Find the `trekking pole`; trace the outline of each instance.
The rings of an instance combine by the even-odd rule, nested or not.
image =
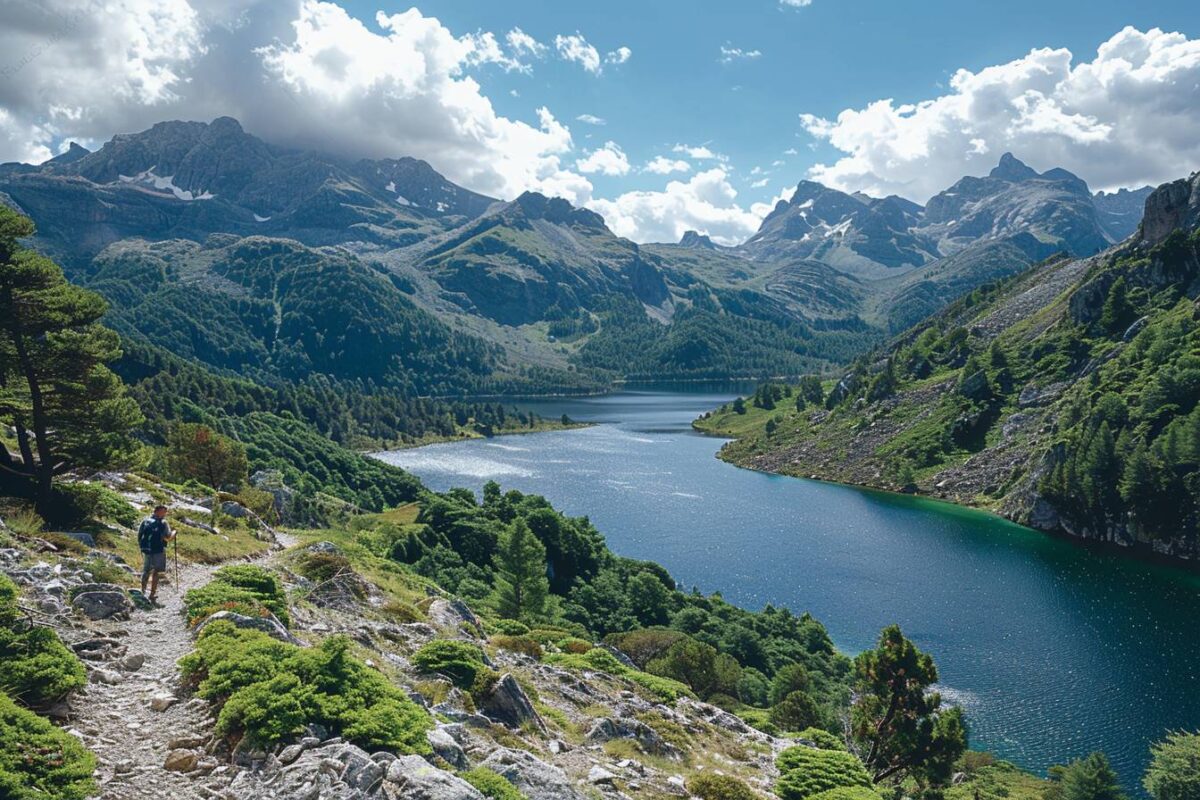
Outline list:
[[[176,531],[173,542],[174,546],[175,583],[175,586],[177,594],[181,591],[180,587],[179,576],[178,549],[178,539],[179,533]]]

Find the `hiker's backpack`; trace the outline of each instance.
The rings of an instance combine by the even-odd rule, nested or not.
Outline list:
[[[147,519],[142,522],[139,528],[138,535],[139,548],[142,553],[150,553],[154,543],[154,539],[156,532],[159,536],[160,542],[165,536],[165,531],[162,530],[166,523],[156,519]]]

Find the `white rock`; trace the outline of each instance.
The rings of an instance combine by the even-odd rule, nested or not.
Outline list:
[[[171,694],[165,693],[159,693],[151,697],[150,702],[150,709],[156,712],[164,712],[178,702],[178,698]]]

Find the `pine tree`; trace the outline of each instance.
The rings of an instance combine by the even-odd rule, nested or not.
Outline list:
[[[166,459],[173,475],[183,480],[195,479],[214,489],[220,489],[226,485],[240,485],[247,475],[248,465],[245,447],[239,442],[217,433],[204,424],[176,424],[169,432],[167,438]]]
[[[107,307],[99,294],[68,284],[60,267],[46,257],[20,246],[17,239],[33,236],[35,228],[29,219],[0,205],[0,420],[15,428],[20,456],[13,456],[0,445],[0,470],[34,481],[36,507],[42,516],[54,517],[53,478],[79,466],[104,466],[128,459],[136,446],[128,433],[143,420],[136,403],[126,395],[121,380],[105,365],[120,356],[118,335],[98,324]]]
[[[922,652],[894,625],[883,630],[876,648],[862,653],[855,659],[855,701],[851,711],[851,730],[875,783],[911,775],[935,784],[943,783],[951,777],[954,762],[966,750],[967,734],[959,708],[942,709],[940,695],[929,690],[939,679],[932,657]]]
[[[1104,754],[1100,752],[1096,752],[1054,771],[1060,784],[1062,800],[1125,800],[1125,795],[1120,787],[1118,777]]]
[[[1131,322],[1134,311],[1128,299],[1127,287],[1124,277],[1122,276],[1117,278],[1111,287],[1102,308],[1100,320],[1100,325],[1105,332],[1112,333],[1122,332]]]
[[[1139,442],[1127,461],[1122,475],[1119,488],[1122,499],[1131,506],[1135,507],[1146,504],[1154,495],[1156,471],[1144,442]]]
[[[518,518],[500,534],[494,561],[495,573],[495,602],[498,613],[503,617],[513,619],[535,619],[544,613],[549,586],[547,571],[546,548],[531,531],[525,520]]]

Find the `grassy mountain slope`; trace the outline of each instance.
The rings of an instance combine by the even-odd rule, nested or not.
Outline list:
[[[730,407],[697,422],[700,429],[742,437],[721,450],[723,458],[759,469],[924,493],[994,509],[1019,522],[1084,538],[1141,547],[1185,558],[1200,556],[1200,409],[1200,311],[1200,175],[1160,187],[1147,201],[1147,215],[1140,234],[1125,245],[1087,259],[1059,259],[974,292],[897,338],[890,346],[858,361],[838,382],[829,382],[821,406],[781,402],[740,415]]]

